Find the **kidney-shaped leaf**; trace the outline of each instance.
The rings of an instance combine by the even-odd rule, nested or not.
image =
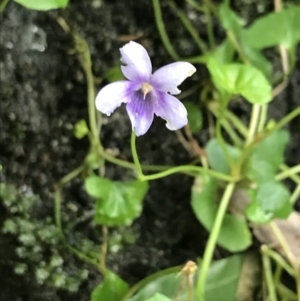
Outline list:
[[[248,44],[258,49],[269,47],[281,44],[285,45],[288,48],[293,48],[300,40],[300,6],[292,6],[279,12],[271,13],[265,16],[258,19],[247,31],[245,36]]]
[[[239,255],[234,255],[234,256],[213,262],[208,272],[205,289],[205,301],[222,301],[235,300],[235,297],[243,261],[243,256]],[[179,268],[172,272],[161,271],[148,277],[149,278],[143,280],[145,283],[139,291],[131,298],[127,301],[145,301],[156,293],[162,294],[167,298],[178,301],[188,301],[188,294],[185,276],[180,274],[180,270]],[[195,290],[198,276],[201,271],[200,267],[195,276]],[[198,300],[195,293],[194,295],[194,301]]]
[[[234,256],[216,261],[212,265],[209,271],[208,276],[206,280],[205,291],[205,300],[218,301],[222,301],[235,300],[237,290],[242,268],[243,262],[243,256],[239,255],[234,255]]]
[[[204,175],[195,179],[195,182],[192,188],[191,204],[194,212],[197,218],[209,232],[212,228],[218,211],[217,196],[217,182],[214,178]],[[240,217],[227,213],[224,218],[218,239],[218,244],[224,248],[232,252],[240,251],[246,249],[251,243],[251,234],[246,221]]]
[[[206,151],[208,158],[209,163],[212,168],[217,171],[222,172],[220,173],[230,174],[230,166],[228,162],[224,151],[217,139],[214,138],[210,140],[206,146]],[[225,144],[227,151],[233,162],[237,161],[240,155],[240,150],[228,144]]]
[[[113,301],[120,301],[125,295],[128,291],[129,289],[129,285],[116,275],[114,273],[110,272],[109,272],[101,284],[94,289],[91,295],[90,301],[102,301],[106,300]]]
[[[218,64],[212,57],[208,62],[207,66],[212,77],[212,79],[216,87],[220,88],[232,94],[239,94],[246,98],[249,102],[257,104],[264,104],[269,102],[272,98],[272,89],[270,84],[262,72],[254,67],[249,65],[237,64]]]
[[[85,188],[88,194],[89,194],[97,199],[95,217],[95,221],[100,224],[104,224],[109,226],[122,225],[129,225],[134,219],[140,215],[142,208],[142,202],[148,189],[148,183],[139,181],[125,182],[113,182],[108,179],[95,176],[92,176],[85,179]]]
[[[249,191],[249,195],[251,200],[250,204],[246,208],[246,214],[249,219],[255,223],[266,223],[275,218],[280,218],[284,219],[288,217],[292,211],[292,206],[290,202],[290,192],[280,183],[272,180],[267,182],[260,184],[256,190]]]
[[[285,130],[278,130],[270,135],[266,138],[260,142],[258,144],[253,152],[250,159],[250,163],[248,173],[249,177],[253,180],[260,184],[269,180],[274,179],[275,174],[278,169],[280,165],[284,160],[284,152],[287,144],[289,140],[289,133]]]

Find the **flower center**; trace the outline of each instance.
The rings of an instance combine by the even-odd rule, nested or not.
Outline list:
[[[146,96],[151,90],[152,92],[153,88],[150,84],[146,83],[143,83],[142,86],[141,91],[143,92],[144,98],[144,100]]]

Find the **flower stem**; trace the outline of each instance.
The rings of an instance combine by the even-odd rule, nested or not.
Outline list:
[[[216,178],[220,180],[228,181],[229,182],[234,180],[231,176],[205,168],[199,166],[187,165],[181,165],[158,173],[150,175],[143,175],[143,180],[154,180],[168,176],[175,173],[187,171],[206,174]]]
[[[204,295],[205,289],[205,283],[208,272],[213,256],[214,251],[221,228],[224,217],[232,195],[235,187],[235,182],[231,182],[227,184],[227,185],[220,203],[215,221],[211,232],[208,241],[204,254],[201,266],[200,274],[197,285],[197,293],[201,301],[205,301]]]
[[[158,0],[152,0],[152,1],[157,28],[164,46],[171,57],[176,61],[177,61],[180,59],[178,55],[174,49],[170,41],[165,28],[161,10],[160,5],[160,1]]]
[[[247,146],[252,142],[255,135],[256,131],[258,127],[259,120],[260,114],[260,105],[256,104],[255,103],[252,107],[252,110],[250,124],[248,133],[246,141],[246,146]]]
[[[298,165],[297,165],[291,168],[289,168],[276,175],[275,179],[278,181],[280,181],[295,174],[300,173],[300,164]]]
[[[208,53],[207,52],[207,48],[205,43],[200,37],[198,34],[197,30],[196,30],[191,22],[186,16],[176,5],[174,1],[170,0],[168,2],[169,5],[174,11],[177,15],[183,25],[190,34],[194,41],[197,45],[202,54]]]
[[[136,136],[134,131],[132,131],[131,136],[131,150],[135,167],[137,172],[137,175],[140,180],[143,180],[144,178],[144,177],[141,166],[138,156],[136,148]]]
[[[272,274],[272,270],[270,260],[268,256],[262,251],[262,255],[264,272],[267,286],[270,299],[270,300],[275,301],[279,300],[277,298],[276,291],[274,283]],[[262,249],[267,246],[262,245],[264,246],[261,247]]]

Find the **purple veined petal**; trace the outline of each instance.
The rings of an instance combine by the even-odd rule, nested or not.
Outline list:
[[[176,63],[169,64],[157,70],[152,76],[150,80],[150,84],[157,90],[170,93],[174,95],[179,94],[181,91],[176,87],[179,85],[188,77],[195,73],[196,69],[193,65],[187,62],[174,62]]]
[[[121,56],[121,61],[127,66],[121,66],[122,71],[124,75],[128,80],[139,83],[148,82],[150,78],[152,72],[152,68],[151,61],[147,52],[145,48],[141,45],[132,41],[120,48]]]
[[[132,124],[132,128],[135,132],[136,136],[140,136],[145,134],[148,130],[153,122],[154,114],[154,107],[156,100],[151,92],[147,94],[145,98],[141,91],[133,92],[131,100],[127,105],[126,108],[130,119]]]
[[[133,92],[139,88],[137,85],[129,81],[118,81],[113,83],[109,84],[101,89],[98,94],[95,101],[96,107],[100,112],[109,116],[113,111],[123,103],[128,103],[131,99],[130,97]]]
[[[175,97],[165,92],[157,92],[157,99],[154,110],[155,114],[165,120],[166,120],[166,127],[170,130],[177,130],[185,126],[188,122],[187,115],[187,111],[184,105]]]

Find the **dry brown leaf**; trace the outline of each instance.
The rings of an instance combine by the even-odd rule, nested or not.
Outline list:
[[[292,256],[295,263],[300,267],[300,214],[294,210],[286,220],[276,219],[275,218],[274,222],[283,236],[288,246],[290,252],[290,256]],[[271,246],[275,249],[282,255],[286,257],[276,238],[273,233],[272,229],[268,224],[262,225],[253,224],[252,226],[254,234],[261,243],[266,244]]]

